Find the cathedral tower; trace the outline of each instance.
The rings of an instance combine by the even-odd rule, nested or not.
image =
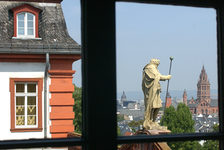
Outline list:
[[[183,102],[186,106],[187,104],[187,93],[185,88],[183,95]]]
[[[121,104],[123,107],[123,102],[126,101],[127,101],[126,95],[124,91],[123,92],[123,93],[121,97]]]
[[[200,77],[199,75],[199,80],[197,86],[197,100],[199,101],[204,100],[208,102],[209,104],[210,102],[210,84],[208,79],[207,74],[204,68],[204,67],[203,65],[201,72]]]

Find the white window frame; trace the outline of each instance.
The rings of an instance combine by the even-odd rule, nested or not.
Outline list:
[[[33,13],[27,12],[21,12],[19,13],[18,13],[16,17],[17,17],[17,23],[16,21],[17,25],[17,30],[16,28],[17,32],[16,30],[17,34],[17,37],[20,38],[35,38],[36,32],[35,33],[36,29],[35,16]],[[19,21],[18,16],[21,14],[25,14],[24,19],[24,35],[19,35],[19,27],[18,23]],[[34,15],[33,16],[33,33],[35,34],[31,35],[28,35],[28,14]]]
[[[34,82],[16,82],[14,86],[15,86],[15,98],[14,96],[15,102],[14,108],[15,110],[15,128],[37,128],[38,126],[38,83]],[[29,96],[36,96],[36,125],[27,125],[27,116],[28,118],[27,111],[27,97]],[[24,107],[25,116],[24,114],[25,118],[25,125],[16,125],[16,105],[17,107],[16,102],[16,96],[24,96],[25,98],[24,106],[25,108]],[[28,93],[27,90],[27,85],[30,84],[36,84],[36,92],[34,93]],[[25,91],[23,92],[25,93],[16,93],[16,84],[24,84]]]

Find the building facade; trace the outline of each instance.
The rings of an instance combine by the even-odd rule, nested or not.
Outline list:
[[[218,103],[217,99],[211,99],[210,94],[210,82],[209,82],[207,74],[205,69],[203,65],[197,85],[197,99],[193,99],[187,100],[187,94],[186,90],[184,90],[183,99],[183,103],[187,105],[190,109],[193,115],[194,114],[198,114],[196,115],[203,114],[208,115],[217,114],[218,112]]]
[[[66,25],[61,6],[61,0],[16,0],[4,1],[0,0],[0,88],[1,94],[0,105],[1,127],[0,140],[39,138],[60,138],[67,137],[67,133],[74,131],[73,121],[74,117],[73,107],[74,103],[72,96],[74,89],[72,82],[73,75],[75,72],[72,68],[72,63],[80,58],[80,45],[73,40],[68,34]]]

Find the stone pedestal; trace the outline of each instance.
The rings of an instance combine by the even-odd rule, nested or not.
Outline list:
[[[151,143],[140,143],[128,144],[124,144],[118,149],[121,150],[171,150],[169,146],[168,146],[166,142],[155,142]],[[148,136],[152,135],[167,134],[168,134],[172,131],[168,130],[139,130],[133,135],[144,135]]]
[[[81,138],[81,134],[76,133],[74,132],[70,132],[69,134],[68,132],[67,138],[76,138],[74,137],[78,138],[76,137]],[[68,150],[82,150],[82,147],[80,146],[70,146],[69,145]]]

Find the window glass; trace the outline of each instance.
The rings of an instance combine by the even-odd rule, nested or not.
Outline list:
[[[23,96],[17,96],[16,99],[16,105],[24,105],[25,97]]]
[[[17,96],[16,99],[16,124],[17,126],[24,125],[25,125],[25,97],[23,96]]]
[[[21,13],[19,14],[18,15],[18,20],[20,21],[24,21],[25,15],[25,13]]]
[[[24,21],[22,20],[23,21],[18,21],[18,27],[20,28],[24,28]]]
[[[28,28],[33,28],[33,21],[28,21]]]
[[[18,28],[18,34],[20,35],[24,35],[25,34],[24,29],[25,28]]]
[[[76,137],[80,137],[82,132],[81,91],[82,90],[81,83],[81,59],[73,63],[68,60],[65,62],[69,62],[72,80],[66,78],[67,74],[61,78],[52,79],[48,78],[47,83],[47,93],[45,95],[44,90],[45,85],[42,72],[40,72],[42,63],[37,63],[35,64],[26,62],[24,67],[23,62],[17,66],[24,68],[16,70],[22,70],[14,74],[12,79],[9,73],[9,82],[15,84],[6,84],[11,86],[4,91],[3,91],[7,97],[8,100],[6,110],[11,104],[11,109],[7,110],[8,116],[7,114],[3,120],[8,124],[4,124],[6,129],[12,129],[0,135],[0,139],[5,140],[17,139],[19,140],[33,138],[43,138],[45,137],[44,133],[46,132],[48,138],[66,138],[67,136]],[[81,43],[80,34],[80,3],[77,1],[62,1],[62,7],[66,23],[68,27],[68,31],[72,39],[74,39],[79,44]],[[25,12],[17,14],[17,19],[18,31],[17,33],[21,31],[24,36],[19,37],[24,37],[27,35],[35,34],[35,16],[29,13]],[[54,83],[59,81],[63,85],[57,88],[59,92],[49,93]],[[44,129],[45,115],[49,116],[47,120],[47,130]],[[44,104],[45,96],[48,96],[47,97],[46,114],[45,111]],[[32,73],[32,64],[37,67]],[[58,43],[59,48],[61,44],[66,44],[64,43]],[[10,69],[15,71],[15,66]],[[75,90],[74,94],[71,90]],[[43,11],[39,12],[43,14]],[[72,73],[74,69],[74,75]],[[69,87],[69,93],[67,91]],[[73,47],[72,45],[67,45]]]
[[[216,20],[216,13],[214,9],[170,6],[130,3],[117,2],[116,5],[116,33],[117,59],[117,107],[118,135],[123,135],[128,136],[133,135],[146,124],[151,124],[152,129],[160,130],[167,129],[174,133],[212,132],[215,125],[219,124],[218,115],[218,109],[217,62]],[[150,70],[152,66],[158,69],[157,76],[160,74],[158,78],[152,78],[156,73]],[[158,68],[155,64],[151,65],[149,61],[153,59],[159,59]],[[168,77],[170,71],[171,77],[168,87]],[[154,95],[157,99],[152,100]],[[145,118],[150,118],[144,122]],[[150,93],[151,86],[153,89]],[[155,116],[150,114],[156,114]]]
[[[20,35],[24,35],[25,34],[24,30],[25,24],[24,26],[25,22],[25,13],[21,13],[19,14],[18,15],[18,34]]]
[[[24,103],[25,105],[24,101],[24,97],[16,97],[16,115],[25,115],[25,111],[24,110],[25,106]]]
[[[36,96],[28,96],[28,105],[36,105]]]
[[[16,84],[16,92],[24,92],[24,86],[25,88],[24,84]]]
[[[15,93],[16,99],[16,125],[26,127],[26,124],[28,128],[29,126],[30,125],[36,125],[37,113],[37,97],[36,88],[37,84],[31,83],[18,83],[20,84],[16,84],[16,88],[20,91]],[[30,93],[32,93],[31,96],[30,95],[29,97]],[[24,90],[25,87],[25,92]]]
[[[33,15],[29,13],[27,14],[28,18],[28,21],[33,21],[34,15]]]
[[[36,91],[36,84],[27,84],[27,89],[28,93],[35,93]]]
[[[73,110],[75,114],[75,117],[73,121],[74,129],[74,134],[71,134],[71,136],[76,137],[80,137],[80,136],[82,132],[82,86],[81,67],[81,60],[80,60],[73,62],[72,69],[76,71],[74,75],[73,74],[74,93],[73,91],[74,105]],[[67,27],[70,35],[77,43],[81,44],[81,32],[80,28],[81,22],[80,24],[81,18],[80,1],[75,1],[69,0],[67,1],[63,1],[62,3],[62,7],[64,15],[66,22]]]
[[[17,115],[16,118],[16,125],[19,126],[25,125],[25,116],[23,115]]]
[[[36,125],[36,116],[34,115],[28,115],[27,117],[28,123],[26,124],[31,125]]]
[[[28,16],[27,23],[28,31],[28,35],[33,35],[34,34],[33,25],[34,27],[34,22],[33,18],[34,20],[34,15],[28,13],[27,16]]]
[[[29,35],[34,35],[34,15],[30,13],[24,12],[26,13],[22,13],[18,14],[18,35],[24,35],[22,36]]]
[[[29,28],[28,31],[28,35],[33,35],[34,33],[33,28]]]

